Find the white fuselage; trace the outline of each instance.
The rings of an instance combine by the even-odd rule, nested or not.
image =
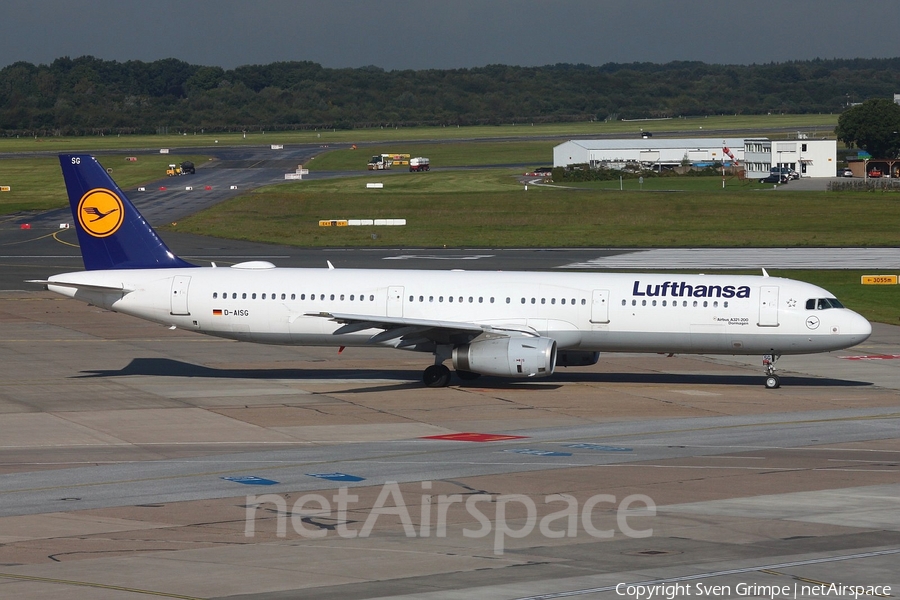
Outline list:
[[[721,354],[796,354],[822,352],[851,346],[866,340],[872,328],[863,317],[845,308],[808,308],[810,302],[834,297],[815,285],[787,279],[755,276],[604,273],[450,271],[274,268],[253,263],[247,267],[84,271],[53,276],[48,287],[53,291],[147,320],[222,337],[274,344],[347,346],[368,344],[380,330],[370,329],[335,335],[341,324],[309,313],[338,313],[518,328],[554,339],[560,349],[592,351],[653,352]],[[122,286],[125,291],[106,291],[100,286]],[[396,346],[397,338],[381,343]]]

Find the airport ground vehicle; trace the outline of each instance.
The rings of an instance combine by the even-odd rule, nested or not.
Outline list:
[[[409,160],[409,171],[412,172],[430,171],[430,159],[423,157],[416,157]]]
[[[173,164],[169,164],[166,173],[168,177],[190,174],[195,174],[195,166],[193,162],[189,161],[184,161],[179,165]]]
[[[367,165],[367,170],[386,170],[390,169],[393,163],[389,155],[385,154],[377,155],[371,157]]]

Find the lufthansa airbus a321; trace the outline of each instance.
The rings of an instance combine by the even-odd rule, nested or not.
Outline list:
[[[818,353],[846,348],[864,342],[872,331],[866,319],[845,307],[828,291],[805,282],[765,276],[451,271],[414,270],[278,268],[268,262],[252,261],[225,267],[196,267],[173,254],[93,156],[66,154],[60,160],[86,271],[59,274],[40,282],[53,292],[160,324],[236,340],[273,344],[332,346],[383,346],[432,354],[435,363],[424,370],[423,381],[429,387],[447,386],[451,380],[450,361],[459,379],[472,379],[482,374],[514,378],[547,377],[559,366],[595,365],[601,352],[679,353],[763,356],[766,388],[780,387],[774,364],[781,355]]]

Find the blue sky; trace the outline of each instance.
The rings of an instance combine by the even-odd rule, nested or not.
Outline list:
[[[899,56],[900,7],[895,0],[869,0],[863,4],[842,0],[813,0],[736,2],[725,0],[406,0],[402,2],[343,0],[316,1],[294,0],[92,0],[88,2],[49,0],[2,0],[3,31],[0,37],[0,67],[19,61],[47,64],[57,57],[90,55],[109,60],[154,60],[173,57],[195,64],[231,67],[280,61],[307,60],[336,68],[373,65],[388,69],[464,68],[495,64],[533,66],[557,63],[664,62],[675,60],[697,60],[709,63],[747,64],[818,58],[874,58]]]

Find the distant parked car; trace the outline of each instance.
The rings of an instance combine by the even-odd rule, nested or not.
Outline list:
[[[839,176],[844,177],[853,177],[853,171],[848,168],[844,168],[839,174]]]
[[[552,167],[539,167],[530,172],[525,173],[525,176],[546,177],[550,177],[552,171]]]
[[[868,177],[871,178],[881,178],[883,175],[881,171],[877,168],[872,168],[868,173]]]
[[[785,174],[780,174],[777,172],[772,172],[767,176],[763,178],[759,179],[759,183],[779,183],[783,184],[789,182],[789,176]]]
[[[785,176],[790,180],[799,180],[800,178],[799,173],[793,170],[786,167],[780,167],[780,173]],[[779,167],[774,167],[770,169],[770,173],[779,173]]]

